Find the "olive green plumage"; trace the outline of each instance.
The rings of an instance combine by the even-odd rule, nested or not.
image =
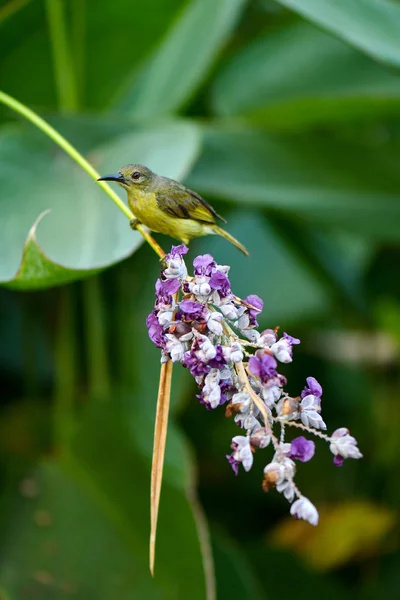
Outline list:
[[[127,192],[129,206],[138,222],[143,224],[153,231],[165,234],[180,240],[187,245],[192,238],[209,234],[218,234],[225,238],[245,254],[249,254],[246,248],[237,240],[218,225],[216,219],[226,222],[200,195],[176,181],[166,177],[158,176],[145,166],[136,164],[130,164],[121,168],[118,173],[102,177],[98,180],[117,181]]]

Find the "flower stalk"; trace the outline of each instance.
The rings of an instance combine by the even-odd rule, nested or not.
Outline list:
[[[346,428],[339,428],[330,436],[325,433],[326,425],[321,415],[322,387],[314,377],[307,377],[305,387],[299,396],[293,398],[285,391],[286,377],[278,372],[278,364],[290,364],[293,359],[293,349],[301,341],[285,333],[278,335],[279,328],[258,331],[257,317],[263,308],[263,301],[254,294],[242,300],[232,293],[228,275],[230,267],[217,264],[209,253],[196,257],[193,262],[194,274],[189,276],[184,257],[189,250],[183,245],[173,247],[165,259],[165,267],[156,283],[156,299],[154,309],[147,319],[149,335],[154,344],[161,349],[161,363],[179,362],[190,371],[199,388],[199,400],[209,411],[225,404],[225,414],[244,430],[243,435],[235,435],[231,442],[231,451],[226,457],[236,475],[241,467],[246,471],[252,469],[254,452],[270,447],[273,451],[272,459],[265,465],[262,486],[266,492],[274,488],[289,501],[291,515],[317,525],[319,517],[316,507],[304,496],[295,483],[297,464],[311,460],[315,453],[315,442],[302,435],[286,442],[286,436],[292,427],[328,442],[335,466],[341,466],[346,458],[362,458],[357,443]]]

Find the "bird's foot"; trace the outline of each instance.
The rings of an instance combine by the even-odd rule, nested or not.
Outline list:
[[[139,219],[135,218],[131,220],[129,224],[132,229],[135,230],[140,223]]]

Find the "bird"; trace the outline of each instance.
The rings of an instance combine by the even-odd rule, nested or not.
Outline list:
[[[135,217],[130,224],[133,229],[141,223],[154,232],[168,235],[187,245],[193,238],[210,234],[218,234],[227,240],[249,257],[249,251],[236,239],[218,225],[217,219],[225,223],[225,219],[217,213],[211,205],[198,194],[177,181],[163,176],[159,176],[147,167],[140,164],[126,164],[116,173],[100,177],[97,181],[115,181],[127,191],[128,204]]]

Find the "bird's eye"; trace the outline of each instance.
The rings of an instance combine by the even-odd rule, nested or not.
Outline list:
[[[140,172],[136,171],[134,172],[133,172],[131,176],[133,180],[138,180],[141,176]]]

